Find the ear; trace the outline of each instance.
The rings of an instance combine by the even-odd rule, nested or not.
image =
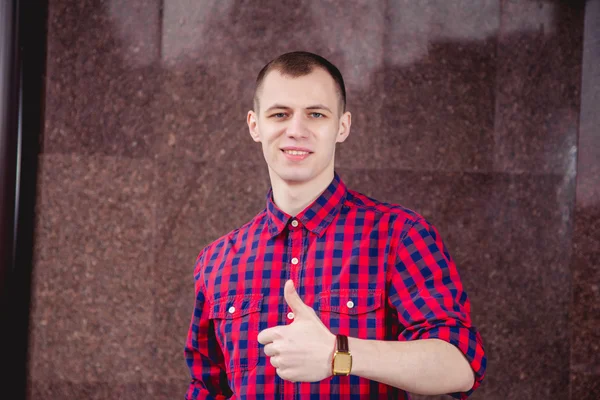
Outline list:
[[[338,134],[336,138],[336,143],[340,143],[345,141],[350,133],[351,121],[351,113],[349,112],[345,112],[340,119],[339,123],[339,127]]]
[[[258,118],[256,114],[253,110],[249,110],[247,116],[247,122],[250,134],[255,142],[261,142],[260,136],[258,128],[257,118]]]

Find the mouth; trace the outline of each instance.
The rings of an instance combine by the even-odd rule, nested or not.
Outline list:
[[[281,149],[281,151],[286,157],[287,158],[294,161],[300,161],[306,159],[313,152],[294,150],[287,150]]]
[[[282,149],[281,151],[285,153],[286,154],[297,156],[307,155],[312,153],[307,151],[293,150],[286,150]]]

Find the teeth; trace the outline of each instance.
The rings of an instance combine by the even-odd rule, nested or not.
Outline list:
[[[292,155],[306,155],[310,153],[303,151],[285,150],[286,153]]]

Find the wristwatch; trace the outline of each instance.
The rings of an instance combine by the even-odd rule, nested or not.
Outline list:
[[[346,376],[350,375],[351,370],[352,366],[352,357],[348,347],[348,336],[338,334],[336,337],[336,348],[333,355],[332,368],[333,375],[335,376],[339,375]]]

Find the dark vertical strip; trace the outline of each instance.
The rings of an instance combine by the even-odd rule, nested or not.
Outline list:
[[[164,0],[159,0],[158,19],[158,41],[157,39],[158,47],[158,64],[162,63],[163,51],[162,47],[163,45],[163,40],[164,18],[164,9],[165,5]]]
[[[1,353],[0,361],[3,371],[0,398],[25,399],[27,392],[27,359],[30,299],[33,256],[38,155],[40,150],[39,144],[43,127],[43,115],[46,45],[47,1],[25,2],[15,1],[0,1],[0,38],[2,49],[0,61],[0,110],[2,114],[1,139],[1,165],[2,193],[0,222],[2,226],[0,249],[2,260],[2,278],[0,285],[0,339]]]
[[[12,348],[7,340],[11,329],[10,310],[10,288],[14,266],[14,247],[16,176],[17,148],[19,104],[18,99],[18,89],[17,14],[16,1],[0,1],[0,229],[0,355],[0,363],[2,363],[2,376],[11,371],[10,358]],[[0,397],[5,395],[1,392]]]

